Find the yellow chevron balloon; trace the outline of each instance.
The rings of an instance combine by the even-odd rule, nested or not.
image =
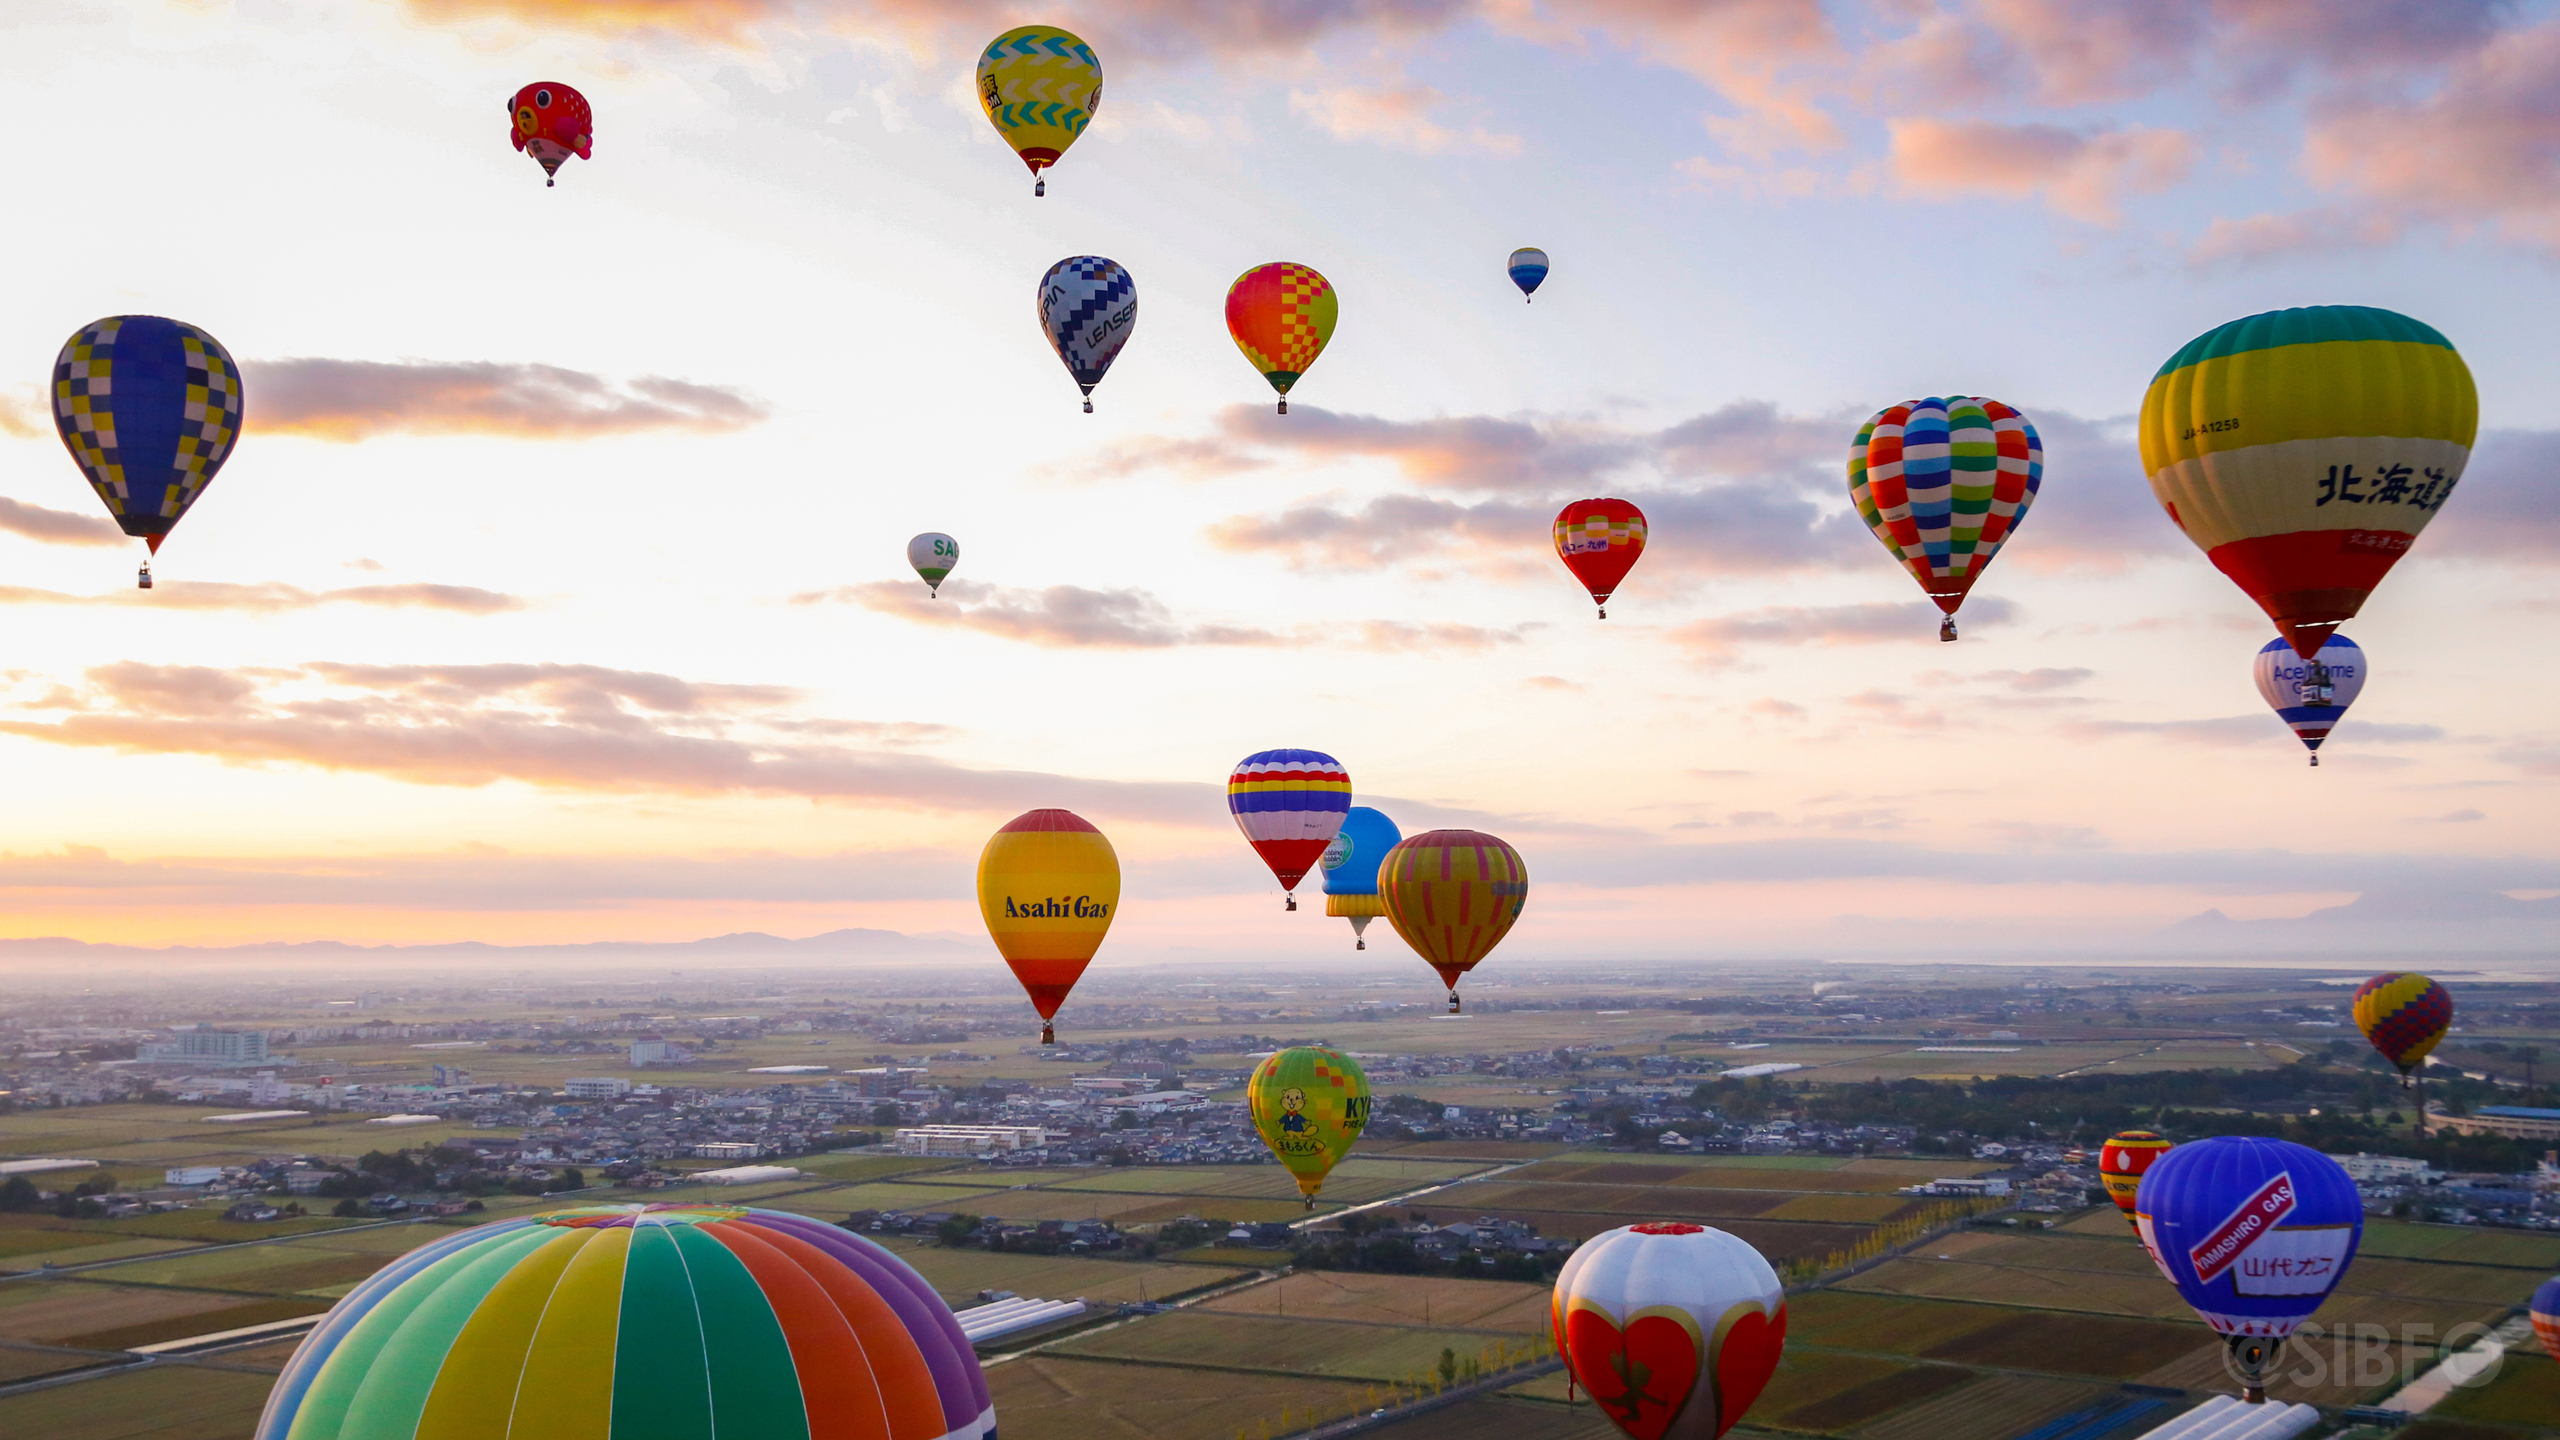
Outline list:
[[[982,54],[975,73],[979,94],[989,120],[1035,176],[1035,196],[1045,194],[1044,169],[1054,164],[1084,130],[1098,108],[1102,85],[1102,70],[1092,48],[1075,35],[1056,26],[1032,25],[1011,29],[995,39]]]

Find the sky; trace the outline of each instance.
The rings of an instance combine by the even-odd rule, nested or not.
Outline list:
[[[2147,935],[2200,910],[2271,920],[2371,895],[2560,893],[2560,738],[2525,638],[2560,602],[2549,473],[2560,447],[2560,10],[2466,0],[1590,0],[1096,0],[1031,9],[917,0],[69,0],[0,11],[8,273],[0,298],[0,934],[136,944],[567,942],[866,927],[982,938],[971,882],[984,837],[1022,809],[1066,805],[1105,829],[1128,876],[1105,956],[1276,962],[1348,948],[1347,926],[1281,899],[1223,810],[1224,776],[1249,751],[1315,747],[1403,826],[1486,829],[1523,852],[1533,894],[1495,961],[1938,951]],[[2149,377],[2187,339],[2242,314],[2317,302],[2400,309],[2448,335],[2478,379],[2483,433],[2462,488],[2351,626],[2374,676],[2313,769],[2249,684],[2268,622],[2158,511],[2131,439]],[[247,433],[136,593],[138,546],[115,533],[52,432],[43,385],[63,336],[110,313],[163,313],[206,327],[244,367]],[[1840,465],[1857,422],[1886,403],[1947,392],[1995,396],[2027,412],[2048,447],[2043,493],[1942,646],[1917,588],[1854,519]],[[1100,54],[1108,98],[1041,198],[976,106],[969,77],[984,41],[1031,19],[1071,26]],[[1281,418],[1220,322],[1232,278],[1283,258],[1316,266],[1340,293],[1340,327]],[[1116,258],[1138,282],[1138,331],[1086,413],[1032,316],[1038,276],[1075,253]],[[1549,517],[1593,493],[1642,504],[1654,538],[1603,622],[1554,558]],[[575,84],[595,105],[596,150],[550,187],[505,141],[503,101],[536,78]],[[961,566],[932,601],[903,560],[919,530],[957,536]],[[1502,273],[1521,244],[1555,258],[1531,306]]]

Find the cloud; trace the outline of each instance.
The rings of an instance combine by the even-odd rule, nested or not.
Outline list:
[[[283,669],[225,670],[126,661],[95,667],[77,685],[14,707],[20,718],[0,721],[0,732],[57,745],[128,753],[202,756],[237,765],[280,765],[375,775],[421,785],[476,787],[511,781],[547,789],[596,793],[774,796],[853,802],[921,811],[1007,813],[1049,804],[1101,816],[1180,825],[1225,824],[1222,790],[1207,783],[1119,781],[963,766],[904,749],[945,737],[943,728],[890,722],[814,721],[791,710],[799,694],[783,687],[705,683],[662,674],[574,664],[380,665],[321,661]]]
[[[1419,154],[1470,153],[1517,156],[1523,147],[1518,135],[1490,132],[1474,125],[1457,131],[1432,119],[1432,113],[1442,108],[1447,97],[1429,86],[1406,80],[1377,87],[1329,87],[1313,91],[1292,91],[1289,96],[1289,111],[1339,140],[1374,143]]]
[[[2334,207],[2321,207],[2282,213],[2267,212],[2236,219],[2217,216],[2187,252],[2188,266],[2199,271],[2219,266],[2244,267],[2303,254],[2330,253],[2381,248],[2398,242],[2405,228],[2399,215],[2383,209],[2357,211]]]
[[[1924,685],[1945,685],[1969,683],[1997,684],[2021,694],[2040,695],[2078,685],[2096,674],[2092,669],[2076,667],[2042,667],[2031,670],[2006,669],[1964,674],[1941,670],[1924,673],[1916,678]]]
[[[1933,603],[1922,600],[1899,603],[1880,602],[1820,607],[1770,607],[1698,620],[1671,630],[1666,638],[1698,659],[1721,661],[1733,659],[1745,645],[1841,645],[1913,640],[1934,636],[1941,613]],[[2014,607],[1995,596],[1970,598],[1959,619],[1965,627],[2009,623],[2014,617]]]
[[[1466,490],[1547,489],[1561,482],[1592,479],[1624,466],[1643,453],[1639,437],[1565,421],[1477,416],[1400,421],[1300,405],[1285,419],[1265,406],[1236,404],[1219,411],[1210,437],[1136,437],[1051,473],[1088,480],[1115,479],[1160,469],[1197,477],[1214,477],[1269,467],[1277,454],[1317,463],[1380,459],[1423,486]]]
[[[390,434],[470,434],[532,439],[575,439],[644,432],[724,433],[753,425],[766,418],[766,407],[731,388],[647,376],[619,383],[585,372],[548,365],[483,362],[387,362],[306,358],[243,363],[243,378],[251,404],[250,424],[258,433],[298,435],[344,443]]]
[[[21,401],[4,392],[0,392],[0,434],[27,439],[42,438],[56,433],[47,408],[40,400]]]
[[[37,506],[0,496],[0,529],[41,543],[81,546],[122,546],[132,542],[115,524],[105,518]]]
[[[2257,746],[2282,733],[2281,723],[2269,714],[2167,721],[2077,720],[2064,722],[2058,729],[2067,739],[2084,740],[2144,736],[2208,748],[2240,748]],[[2354,721],[2342,721],[2337,738],[2384,745],[2432,742],[2446,737],[2446,731],[2435,725]]]
[[[2465,823],[2481,821],[2486,818],[2483,812],[2475,808],[2463,808],[2430,818],[2437,823]]]
[[[2039,196],[2056,211],[2087,223],[2112,226],[2120,220],[2117,201],[2125,194],[2155,193],[2183,181],[2193,166],[2193,139],[2184,132],[2146,128],[2082,131],[2044,123],[2014,124],[1912,117],[1889,121],[1892,168],[1907,197],[1936,199],[1972,193],[2018,198]]]
[[[2430,556],[2455,556],[2546,566],[2560,550],[2560,507],[2551,504],[2551,475],[2560,472],[2560,431],[2506,429],[2481,431],[2456,492],[2416,542],[2416,550]]]
[[[915,622],[971,631],[1013,641],[1080,648],[1143,650],[1182,647],[1305,647],[1318,645],[1386,652],[1488,648],[1519,643],[1533,624],[1503,629],[1446,623],[1424,624],[1370,620],[1278,631],[1255,627],[1184,623],[1152,593],[1140,589],[1098,590],[1065,584],[1032,591],[947,579],[939,599],[916,595],[914,582],[881,581],[793,595],[791,604],[843,602]]]
[[[353,604],[389,608],[421,608],[476,615],[502,613],[526,608],[529,602],[518,596],[474,587],[431,583],[380,584],[316,591],[277,582],[246,584],[162,580],[150,593],[127,589],[96,595],[77,595],[18,586],[0,586],[0,604],[125,606],[162,610],[213,610],[268,614],[309,609],[332,604]]]

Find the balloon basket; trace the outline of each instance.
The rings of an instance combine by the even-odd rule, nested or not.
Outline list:
[[[1290,894],[1286,899],[1284,906],[1284,911],[1292,912],[1296,911],[1298,907],[1294,899],[1294,895]]]
[[[1035,178],[1035,198],[1045,197],[1045,177]]]
[[[1597,614],[1599,619],[1605,620],[1607,617],[1605,606],[1598,608]]]
[[[1365,940],[1355,936],[1355,950],[1365,951]]]
[[[1939,638],[1941,642],[1954,642],[1959,638],[1954,617],[1948,616],[1942,623]]]
[[[1279,400],[1277,408],[1277,413],[1285,416],[1288,412],[1288,406],[1285,397]]]
[[[1044,1024],[1041,1041],[1042,1045],[1054,1046],[1056,1042],[1053,1025]]]
[[[557,180],[546,178],[546,188],[554,188]]]
[[[1088,397],[1083,404],[1083,413],[1089,414],[1094,413],[1094,406]]]
[[[2309,758],[2309,765],[2313,768],[2319,767],[2319,756],[2314,752]]]
[[[137,588],[143,590],[149,590],[155,587],[149,564],[145,563],[138,571]]]
[[[2283,1337],[2233,1335],[2226,1338],[2231,1371],[2242,1387],[2241,1399],[2245,1404],[2258,1405],[2266,1403],[2265,1379],[2267,1370],[2276,1362],[2284,1344]]]
[[[1449,992],[1448,1013],[1453,1015],[1461,1013],[1461,1002],[1458,993],[1453,989]]]

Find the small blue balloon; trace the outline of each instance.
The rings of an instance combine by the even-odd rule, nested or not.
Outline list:
[[[1378,867],[1388,851],[1404,838],[1395,823],[1381,812],[1368,806],[1351,806],[1335,838],[1320,858],[1326,895],[1376,896]]]
[[[1508,262],[1508,275],[1526,296],[1533,294],[1550,271],[1549,259],[1544,251],[1533,247],[1514,250]]]

